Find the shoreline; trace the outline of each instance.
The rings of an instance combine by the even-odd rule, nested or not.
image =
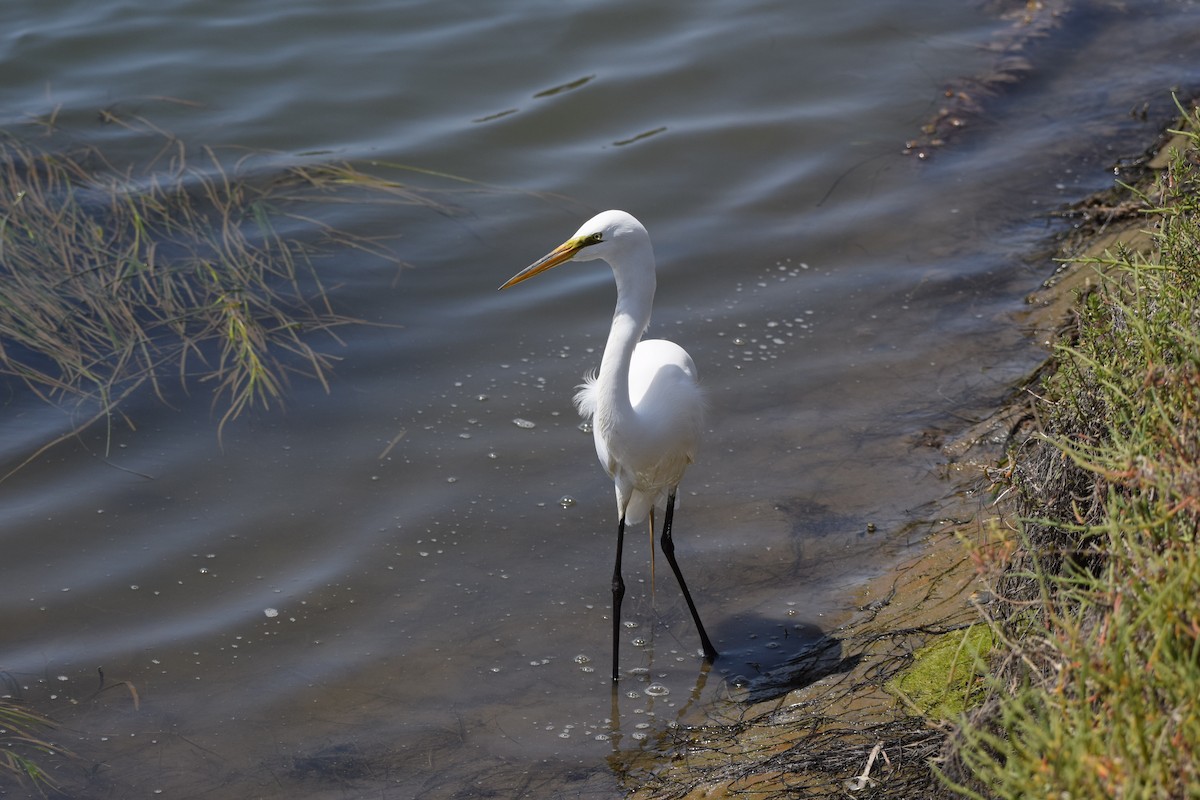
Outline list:
[[[931,517],[946,521],[924,533],[923,553],[862,589],[852,621],[829,633],[834,652],[855,654],[848,670],[820,676],[820,653],[806,651],[793,659],[794,678],[815,677],[804,686],[755,702],[737,703],[727,719],[666,732],[653,753],[633,754],[614,766],[635,799],[810,796],[933,797],[960,796],[937,773],[948,762],[958,783],[969,780],[958,752],[964,741],[963,713],[979,706],[1000,680],[999,663],[1011,655],[997,638],[1005,635],[997,593],[1004,571],[1028,567],[1021,560],[1013,475],[1020,467],[1005,461],[1039,433],[1039,387],[1059,366],[1054,348],[1077,329],[1078,305],[1101,280],[1094,263],[1115,250],[1147,252],[1154,244],[1139,195],[1146,195],[1169,166],[1172,149],[1186,146],[1187,137],[1164,131],[1146,154],[1133,187],[1117,186],[1091,196],[1061,213],[1079,221],[1074,229],[1050,235],[1045,252],[1064,264],[1027,298],[1027,308],[1014,314],[1014,322],[1047,351],[1045,360],[992,415],[940,444],[952,490]]]

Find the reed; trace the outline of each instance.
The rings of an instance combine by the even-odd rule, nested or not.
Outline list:
[[[190,390],[202,385],[211,392],[219,430],[250,407],[278,406],[291,376],[302,375],[326,385],[335,357],[315,339],[339,343],[336,328],[354,321],[336,312],[315,266],[318,257],[335,249],[354,248],[394,262],[395,256],[379,241],[335,229],[304,210],[318,202],[382,202],[421,205],[449,211],[436,194],[367,173],[346,162],[271,168],[254,156],[221,157],[212,148],[191,148],[142,119],[112,119],[142,138],[147,158],[139,165],[116,165],[96,146],[59,146],[57,136],[40,141],[0,130],[0,376],[13,379],[49,404],[77,403],[84,412],[75,431],[121,415],[122,402],[148,390],[165,400],[168,380]]]
[[[54,790],[59,786],[43,767],[48,759],[73,758],[73,754],[65,748],[50,741],[47,734],[55,727],[52,721],[24,707],[9,697],[0,698],[0,773],[5,773],[17,783],[30,786],[44,796],[47,789]]]

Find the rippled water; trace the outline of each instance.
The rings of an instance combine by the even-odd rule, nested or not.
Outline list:
[[[379,324],[346,330],[332,391],[295,383],[285,413],[257,413],[230,426],[219,446],[207,389],[128,406],[129,419],[56,448],[0,486],[0,666],[22,694],[68,720],[67,744],[104,767],[99,784],[177,797],[611,796],[618,786],[604,759],[613,747],[638,747],[639,736],[720,703],[725,680],[786,656],[774,632],[814,637],[845,620],[859,587],[921,542],[909,531],[951,487],[939,477],[940,454],[922,436],[983,414],[1039,357],[1011,317],[1052,265],[1025,260],[1047,228],[1044,212],[1110,183],[1117,158],[1137,152],[1171,113],[1170,89],[1197,84],[1196,5],[1189,2],[1073,3],[1058,26],[1020,51],[1031,67],[928,161],[901,154],[935,112],[950,79],[989,73],[1014,25],[983,5],[912,0],[863,3],[512,3],[496,8],[450,2],[256,3],[177,0],[164,3],[8,3],[0,11],[0,127],[34,138],[37,116],[121,159],[146,160],[145,139],[99,119],[101,108],[144,117],[193,145],[270,151],[279,165],[334,158],[415,166],[456,210],[330,204],[316,216],[389,241],[408,269],[348,249],[324,268],[340,311]],[[494,287],[608,206],[638,214],[653,236],[661,269],[653,332],[687,344],[711,401],[710,431],[682,490],[675,534],[682,565],[722,659],[704,672],[693,627],[669,576],[651,593],[645,534],[629,537],[624,670],[615,716],[606,676],[613,527],[612,495],[569,403],[575,382],[599,361],[614,293],[603,266],[569,266],[499,295]],[[5,391],[0,453],[10,466],[71,425],[72,410],[47,409],[12,387]]]

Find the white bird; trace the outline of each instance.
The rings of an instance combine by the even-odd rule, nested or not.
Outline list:
[[[621,567],[625,523],[638,523],[649,516],[652,539],[655,506],[665,507],[661,540],[662,549],[681,588],[700,636],[705,659],[711,663],[718,654],[706,633],[675,557],[671,530],[676,492],[686,468],[693,460],[703,422],[704,404],[693,361],[682,347],[662,339],[640,340],[650,320],[656,284],[655,260],[647,231],[638,220],[624,211],[609,210],[584,223],[571,238],[498,287],[503,290],[567,261],[604,260],[611,266],[618,290],[613,320],[598,373],[586,377],[574,399],[581,415],[591,422],[598,459],[614,482],[619,521],[613,583],[613,682],[618,681],[620,609],[625,590]]]

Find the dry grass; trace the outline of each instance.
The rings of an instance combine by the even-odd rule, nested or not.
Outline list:
[[[146,389],[165,399],[167,380],[191,390],[201,385],[211,392],[219,430],[249,407],[278,405],[291,375],[303,375],[325,385],[334,357],[312,341],[317,333],[336,345],[338,327],[352,321],[335,311],[314,265],[316,258],[335,249],[356,248],[389,260],[395,257],[380,242],[340,232],[304,212],[315,201],[419,204],[447,210],[432,194],[368,174],[345,162],[266,170],[256,157],[223,158],[209,148],[192,149],[143,120],[109,119],[130,128],[151,155],[138,165],[114,164],[95,146],[61,145],[59,136],[36,140],[0,131],[0,374],[15,379],[47,403],[76,403],[84,410],[78,430],[120,414],[122,401]]]

